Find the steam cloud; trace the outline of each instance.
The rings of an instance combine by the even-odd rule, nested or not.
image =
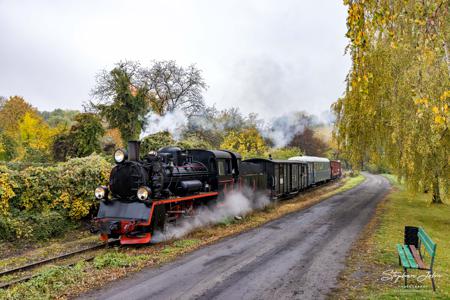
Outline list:
[[[310,126],[318,122],[316,118],[303,112],[292,112],[283,115],[279,117],[273,119],[268,125],[263,127],[259,129],[261,133],[265,138],[269,138],[274,144],[276,148],[284,147],[288,145],[292,140],[296,134],[302,133],[306,127]]]
[[[236,117],[235,119],[219,120],[215,119],[211,111],[206,110],[199,114],[188,118],[182,110],[177,109],[162,116],[154,113],[149,113],[146,117],[147,126],[146,130],[142,132],[141,138],[161,131],[168,131],[175,140],[180,140],[183,130],[191,128],[195,130],[201,129],[205,131],[212,130],[218,130],[222,131],[228,128],[239,127],[240,123],[245,122],[243,118]],[[320,119],[305,112],[298,111],[287,113],[275,118],[268,122],[264,122],[264,120],[256,120],[255,125],[263,137],[271,140],[276,148],[286,147],[291,142],[295,135],[303,132],[305,128],[317,125],[321,123],[332,124],[334,116],[331,112],[323,112]]]
[[[218,223],[225,220],[230,217],[245,215],[254,210],[263,208],[269,204],[269,198],[265,195],[260,194],[255,196],[253,192],[248,189],[243,192],[234,191],[229,193],[224,200],[210,207],[201,207],[197,209],[197,213],[194,217],[182,219],[182,221],[175,225],[169,224],[164,232],[156,231],[152,239],[154,243],[181,237],[198,228]]]
[[[180,139],[181,130],[177,130],[186,124],[187,124],[188,119],[184,112],[181,110],[176,109],[175,111],[169,112],[162,116],[154,113],[150,113],[146,116],[146,120],[149,125],[146,130],[141,133],[141,138],[146,136],[152,134],[162,131],[168,131],[176,140]]]

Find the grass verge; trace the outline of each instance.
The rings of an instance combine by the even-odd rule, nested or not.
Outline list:
[[[364,230],[359,240],[353,247],[347,259],[347,269],[340,275],[339,288],[329,297],[333,299],[450,299],[450,206],[446,204],[436,205],[431,205],[431,194],[412,194],[405,190],[404,186],[398,183],[392,175],[386,175],[395,188],[378,207],[375,216]],[[439,277],[435,278],[438,292],[432,292],[430,279],[425,277],[423,281],[417,277],[408,279],[409,287],[405,290],[403,277],[397,280],[382,280],[383,272],[397,271],[401,276],[402,270],[398,263],[398,258],[395,244],[403,242],[404,226],[422,226],[437,245],[437,252],[434,265],[434,271]],[[427,275],[426,271],[411,270],[407,273],[418,276]]]
[[[328,198],[334,194],[345,191],[364,181],[362,174],[355,177],[348,177],[341,180],[307,192],[295,198],[271,205],[262,210],[253,212],[238,220],[233,219],[211,226],[197,229],[182,238],[146,247],[124,247],[104,250],[91,262],[78,263],[73,267],[67,267],[61,266],[51,267],[41,271],[40,275],[24,283],[20,283],[5,290],[0,290],[0,299],[43,299],[54,298],[63,299],[75,296],[137,271],[145,267],[157,266],[173,260],[198,248],[218,241],[223,238],[246,231],[293,212],[305,209]]]

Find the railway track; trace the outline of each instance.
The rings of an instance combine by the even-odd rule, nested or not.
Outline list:
[[[61,255],[31,263],[18,267],[10,269],[0,272],[0,278],[4,276],[10,275],[27,271],[29,271],[36,268],[50,263],[69,258],[92,251],[107,247],[112,245],[117,244],[118,240],[112,240],[105,243],[96,245],[78,250],[66,253]],[[30,279],[39,275],[40,274],[31,274],[18,279],[13,280],[8,282],[0,283],[0,288],[7,288],[15,284],[26,281]],[[81,260],[88,261],[92,260],[96,257],[91,255],[90,257],[81,259]],[[78,261],[65,265],[67,266],[71,266],[77,263]]]
[[[66,259],[78,255],[92,251],[110,246],[118,243],[118,240],[111,240],[106,243],[96,245],[75,251],[74,251],[50,258],[31,263],[18,267],[6,270],[0,272],[0,279],[4,276],[31,270],[43,265],[51,263],[56,261]],[[0,288],[7,288],[18,283],[24,282],[39,275],[40,274],[30,274],[23,277],[6,282],[0,282]],[[75,265],[78,261],[89,261],[93,260],[96,256],[89,256],[89,257],[64,265],[67,266],[71,266]],[[312,192],[330,184],[328,183],[319,185],[308,188],[308,192]],[[300,195],[297,193],[286,198],[288,199],[293,198]]]

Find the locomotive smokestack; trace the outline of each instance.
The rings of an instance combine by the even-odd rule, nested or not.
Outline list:
[[[140,141],[129,141],[128,144],[128,160],[131,161],[138,161],[140,158]]]

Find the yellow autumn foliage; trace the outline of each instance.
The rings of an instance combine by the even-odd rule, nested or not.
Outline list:
[[[253,127],[249,127],[251,128],[246,128],[241,131],[230,131],[225,137],[220,147],[223,149],[234,151],[239,153],[245,158],[255,157],[262,156],[267,152],[267,148],[265,144],[264,140],[257,129]]]
[[[439,202],[440,198],[450,199],[450,129],[450,113],[448,108],[450,104],[450,64],[448,36],[450,29],[450,11],[444,1],[436,0],[421,2],[378,0],[350,1],[343,1],[348,7],[347,23],[349,44],[347,49],[351,56],[352,66],[347,78],[347,88],[344,96],[333,105],[337,120],[334,134],[343,158],[347,159],[356,169],[366,164],[377,164],[385,169],[386,166],[406,181],[408,187],[416,191],[432,190],[433,202]]]
[[[20,170],[10,169],[4,166],[0,166],[0,214],[3,218],[0,222],[0,241],[3,237],[1,235],[5,225],[17,238],[30,237],[36,234],[32,229],[32,224],[41,217],[29,217],[42,215],[54,218],[72,220],[78,220],[86,217],[97,208],[98,202],[93,195],[93,191],[99,183],[108,181],[111,165],[104,157],[94,154],[88,157],[71,159],[66,162],[48,166],[31,166]],[[14,224],[21,225],[17,229]]]

